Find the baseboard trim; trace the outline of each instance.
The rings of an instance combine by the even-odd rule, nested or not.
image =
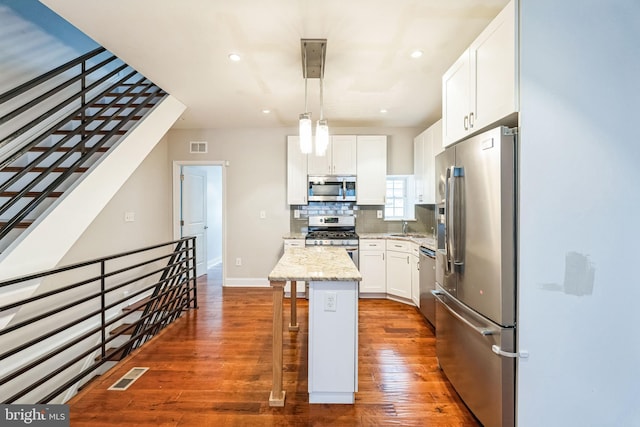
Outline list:
[[[223,282],[223,286],[228,287],[269,287],[270,285],[268,279],[264,278],[226,278]]]

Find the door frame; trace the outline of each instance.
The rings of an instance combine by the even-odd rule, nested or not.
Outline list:
[[[176,240],[181,238],[180,214],[181,200],[180,194],[181,188],[180,175],[182,166],[221,166],[222,208],[222,228],[222,277],[223,287],[226,280],[227,253],[226,224],[226,208],[227,204],[226,193],[226,171],[227,161],[184,161],[174,160],[172,167],[172,182],[173,192],[172,196],[173,210],[172,220],[173,228],[173,236]]]

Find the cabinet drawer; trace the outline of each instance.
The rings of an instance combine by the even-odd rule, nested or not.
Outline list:
[[[359,244],[359,251],[376,250],[384,250],[385,248],[385,240],[372,240],[360,239]]]
[[[413,242],[396,240],[388,240],[386,249],[389,251],[389,250],[393,251],[406,252],[411,252],[413,247],[415,245]]]

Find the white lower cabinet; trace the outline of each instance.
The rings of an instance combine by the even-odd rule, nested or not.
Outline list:
[[[387,249],[386,253],[387,257],[386,266],[386,290],[388,294],[410,300],[412,288],[412,271],[411,267],[412,247],[413,243],[405,241],[393,240],[387,241]]]
[[[382,294],[386,293],[386,278],[385,239],[360,239],[359,246],[359,267],[362,278],[360,285],[360,294]]]

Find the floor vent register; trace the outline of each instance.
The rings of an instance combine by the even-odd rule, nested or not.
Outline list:
[[[125,390],[129,387],[149,369],[148,367],[134,367],[109,388],[107,390],[115,390],[120,391]]]

